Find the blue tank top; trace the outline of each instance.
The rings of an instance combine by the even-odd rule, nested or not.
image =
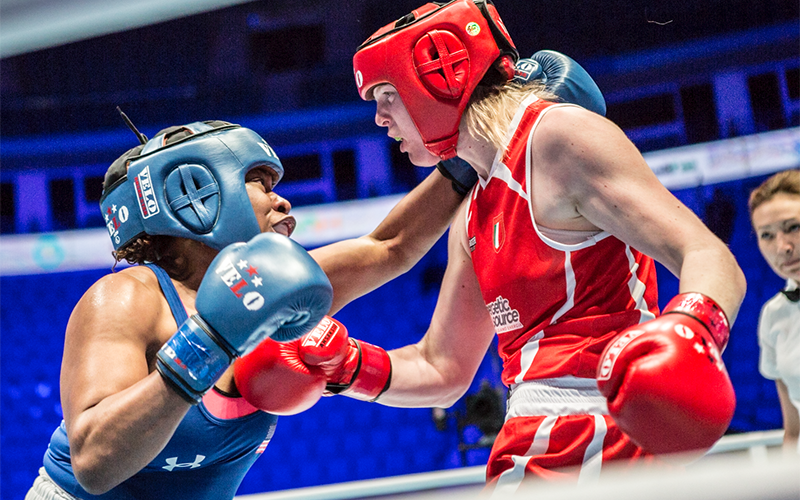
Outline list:
[[[201,402],[191,408],[166,446],[153,461],[135,475],[103,495],[90,495],[78,484],[71,467],[69,446],[64,421],[54,432],[44,458],[44,467],[50,477],[67,492],[83,500],[140,500],[174,498],[189,500],[209,500],[232,499],[249,468],[261,454],[274,432],[278,416],[259,411],[239,418],[221,419],[213,416]],[[147,265],[154,271],[178,325],[188,318],[172,282],[164,270],[154,265]]]

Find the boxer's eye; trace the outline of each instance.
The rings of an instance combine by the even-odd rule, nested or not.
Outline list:
[[[273,176],[271,172],[264,167],[260,167],[252,170],[247,173],[245,180],[248,183],[254,182],[260,184],[264,188],[265,192],[271,192],[273,185]]]
[[[375,93],[377,101],[382,102],[389,104],[393,103],[395,99],[396,92],[392,86],[385,85],[378,88]]]

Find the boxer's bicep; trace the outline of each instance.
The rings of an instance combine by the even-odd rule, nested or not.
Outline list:
[[[104,277],[92,286],[81,299],[73,311],[67,327],[61,374],[61,395],[65,421],[69,424],[81,413],[98,405],[101,401],[130,387],[149,374],[148,348],[158,343],[158,322],[161,305],[159,296],[135,279],[118,273]]]

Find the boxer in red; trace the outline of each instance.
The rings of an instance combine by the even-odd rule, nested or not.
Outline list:
[[[633,461],[656,454],[705,451],[724,433],[734,413],[735,394],[720,356],[745,293],[745,277],[729,250],[693,213],[662,186],[630,139],[595,106],[576,105],[549,92],[540,78],[521,84],[514,79],[518,54],[493,4],[484,0],[457,0],[443,4],[429,3],[374,33],[354,54],[354,76],[362,99],[376,101],[376,123],[401,142],[400,148],[419,167],[451,162],[456,155],[471,166],[478,178],[450,227],[448,264],[431,324],[418,343],[391,351],[350,339],[340,326],[335,333],[314,332],[266,358],[293,367],[297,375],[324,380],[328,391],[392,406],[450,406],[466,392],[495,333],[504,365],[502,377],[509,390],[506,420],[491,452],[486,481],[499,494],[515,491],[525,477],[595,479],[607,461]],[[659,313],[654,259],[680,278],[680,293]],[[319,382],[305,406],[323,391]],[[532,61],[546,67],[550,61],[540,55]]]

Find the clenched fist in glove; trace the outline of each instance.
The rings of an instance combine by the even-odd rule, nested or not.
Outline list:
[[[269,339],[264,340],[253,352],[237,360],[234,365],[234,378],[238,390],[247,402],[259,409],[277,415],[292,415],[300,413],[312,407],[320,398],[325,390],[326,380],[324,373],[320,370],[306,366],[299,354],[302,338],[287,342],[279,342]]]
[[[273,233],[265,233],[252,238],[249,242],[229,244],[215,257],[203,278],[195,300],[196,314],[187,319],[157,353],[157,369],[171,387],[190,403],[197,404],[235,359],[250,352],[265,338],[287,340],[299,337],[312,329],[330,308],[333,294],[332,287],[327,277],[320,267],[301,246],[284,236]]]
[[[326,390],[334,394],[339,394],[365,401],[374,401],[389,388],[391,377],[391,361],[386,350],[368,343],[350,338],[346,329],[342,324],[331,318],[325,318],[330,319],[331,324],[322,335],[314,331],[304,336],[300,355],[307,365],[321,370],[325,373],[327,380]]]
[[[391,366],[388,355],[383,349],[350,338],[345,327],[335,319],[326,316],[313,330],[299,339],[289,342],[281,343],[268,339],[263,342],[250,354],[236,361],[234,374],[238,390],[250,404],[265,411],[279,415],[290,415],[299,413],[313,406],[326,391],[365,400],[375,400],[389,385]]]
[[[637,444],[650,453],[705,452],[724,434],[732,418],[735,407],[735,394],[721,357],[729,335],[729,327],[725,314],[713,300],[699,293],[684,293],[676,296],[668,303],[660,317],[625,330],[606,347],[597,370],[597,379],[600,391],[607,397],[609,413],[621,429]]]

